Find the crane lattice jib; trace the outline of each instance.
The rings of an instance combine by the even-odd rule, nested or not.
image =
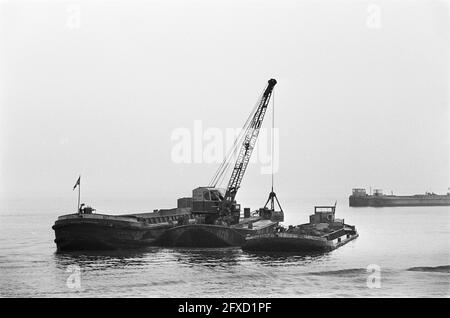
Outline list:
[[[252,119],[251,124],[246,128],[245,136],[229,181],[225,195],[225,199],[233,201],[239,188],[244,175],[259,134],[271,95],[274,87],[277,82],[275,79],[270,79]]]

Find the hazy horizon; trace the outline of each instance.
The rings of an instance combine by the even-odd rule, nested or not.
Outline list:
[[[174,163],[170,156],[175,142],[170,138],[176,129],[185,128],[192,132],[195,120],[200,120],[204,128],[240,128],[270,77],[278,80],[275,90],[276,125],[279,130],[279,169],[275,176],[275,190],[281,197],[312,196],[347,196],[353,187],[382,188],[386,193],[409,194],[429,192],[446,193],[450,185],[449,152],[450,30],[449,7],[446,1],[217,1],[83,1],[74,2],[38,1],[0,1],[0,197],[69,197],[78,175],[82,174],[82,192],[91,197],[156,197],[175,198],[190,195],[193,188],[207,184],[217,168],[217,163]],[[270,175],[260,173],[260,164],[250,164],[237,199],[250,198],[270,191]],[[367,24],[372,3],[379,7],[379,26],[373,27]],[[269,110],[263,126],[270,129],[271,114]]]

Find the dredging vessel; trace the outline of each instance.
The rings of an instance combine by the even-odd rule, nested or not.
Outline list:
[[[375,189],[373,194],[367,194],[366,189],[360,188],[356,188],[352,190],[352,195],[349,196],[349,207],[389,207],[412,206],[450,206],[450,192],[444,195],[440,195],[433,193],[429,193],[404,196],[392,195],[385,195],[381,189]]]
[[[249,235],[269,233],[284,219],[283,212],[274,192],[273,187],[265,206],[251,213],[249,208],[245,208],[243,217],[241,217],[241,209],[235,198],[239,188],[257,140],[258,136],[276,80],[270,79],[262,95],[245,123],[244,127],[233,146],[207,187],[199,187],[193,190],[192,197],[178,199],[177,208],[157,210],[151,213],[144,213],[121,215],[110,215],[93,213],[94,209],[80,206],[80,176],[75,184],[74,189],[78,186],[78,212],[58,217],[53,227],[55,234],[55,241],[58,251],[114,249],[131,248],[153,245],[166,246],[213,247],[234,246],[240,246],[245,243],[245,237]],[[227,172],[234,153],[238,153],[227,188],[222,190],[216,186]],[[278,202],[279,211],[275,211],[274,201]]]
[[[194,189],[192,197],[192,214],[195,220],[193,223],[174,227],[167,230],[157,240],[158,245],[174,247],[209,247],[242,246],[247,235],[253,235],[269,233],[284,220],[284,215],[273,188],[264,207],[251,213],[249,208],[244,209],[244,217],[241,219],[241,208],[235,198],[248,165],[253,150],[255,146],[274,87],[277,83],[275,79],[270,79],[255,107],[250,114],[233,146],[216,172],[208,186]],[[238,153],[227,187],[223,190],[216,186],[227,172],[234,153]],[[278,204],[279,210],[275,210],[275,200]]]
[[[271,233],[247,236],[246,241],[242,248],[244,251],[265,252],[321,252],[333,250],[355,239],[359,236],[355,226],[345,224],[344,219],[335,219],[335,213],[336,205],[332,206],[316,206],[314,214],[310,216],[310,222],[296,226],[290,226],[287,228],[279,226]]]

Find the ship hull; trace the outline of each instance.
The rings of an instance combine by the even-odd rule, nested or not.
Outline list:
[[[161,246],[172,247],[221,247],[242,246],[245,242],[246,235],[252,235],[271,232],[278,223],[266,220],[264,221],[260,221],[261,225],[255,222],[254,229],[250,229],[244,225],[238,226],[228,226],[204,224],[192,224],[174,227],[164,232],[157,240],[156,244]]]
[[[218,247],[241,246],[245,241],[245,236],[232,228],[225,226],[201,224],[192,224],[190,225],[179,226],[168,230],[156,241],[158,245],[170,247]]]
[[[368,195],[366,196],[353,196],[353,195],[349,197],[349,206],[354,207],[390,207],[413,206],[450,206],[450,195],[443,196],[445,195],[411,196],[391,196],[385,195],[377,197]]]
[[[163,226],[159,228],[144,229],[142,228],[135,228],[121,222],[102,222],[88,223],[84,222],[76,223],[72,223],[61,226],[54,227],[55,233],[55,241],[58,251],[96,250],[110,250],[130,248],[136,248],[153,245],[157,237],[163,233],[168,227]]]
[[[150,218],[146,219],[134,216],[117,216],[93,214],[73,214],[60,217],[52,227],[55,232],[55,241],[58,252],[65,251],[100,250],[111,250],[137,248],[155,245],[156,239],[169,228],[174,227],[174,223],[170,220],[158,216],[158,222],[151,223]],[[147,217],[152,214],[146,214]]]
[[[345,235],[339,240],[337,238],[334,240],[327,240],[326,238],[307,236],[301,236],[293,234],[278,234],[274,234],[258,236],[247,238],[246,242],[241,248],[246,251],[263,252],[288,252],[290,253],[294,252],[298,253],[317,252],[325,252],[333,250],[357,238],[358,233]]]

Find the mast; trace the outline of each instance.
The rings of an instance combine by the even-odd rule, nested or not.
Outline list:
[[[78,188],[78,198],[77,209],[77,213],[80,213],[80,196],[81,180],[81,175],[79,175],[79,177],[76,182],[73,188],[74,191],[77,186]]]
[[[78,187],[78,212],[80,212],[80,202],[81,186],[81,175],[79,176]]]

